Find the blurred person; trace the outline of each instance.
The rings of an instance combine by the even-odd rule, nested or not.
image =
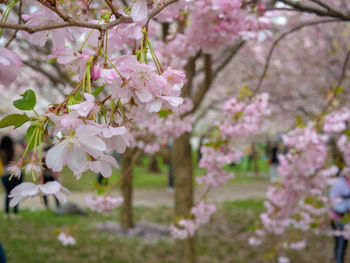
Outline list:
[[[11,175],[7,168],[10,162],[13,162],[16,154],[15,149],[15,144],[13,140],[8,136],[4,136],[1,141],[0,146],[0,157],[2,164],[3,168],[2,177],[2,183],[5,189],[5,195],[6,193],[5,202],[5,213],[8,218],[10,215],[10,210],[9,206],[10,200],[9,193],[10,195],[11,190],[21,183],[23,180],[23,174],[21,174],[20,178],[15,177]],[[18,205],[17,205],[13,208],[14,216],[18,213]]]
[[[276,141],[272,143],[271,142],[267,155],[268,153],[269,172],[270,182],[274,183],[275,182],[277,181],[278,177],[278,171],[279,159],[278,161],[279,146],[277,141]]]
[[[1,244],[1,241],[0,244],[0,263],[6,263],[6,258],[4,250]]]
[[[330,214],[331,220],[332,218],[331,224],[332,228],[336,231],[340,231],[341,232],[345,230],[349,224],[348,222],[344,222],[345,215],[349,214],[350,210],[350,168],[348,167],[342,170],[340,174],[336,179],[336,181],[329,190],[329,194],[332,207]],[[334,235],[335,241],[334,252],[334,256],[337,263],[344,263],[345,255],[347,247],[348,242],[347,237],[341,233],[337,233]]]

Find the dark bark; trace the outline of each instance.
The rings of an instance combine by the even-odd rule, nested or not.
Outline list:
[[[158,164],[157,156],[155,155],[151,155],[153,156],[150,156],[149,170],[149,172],[158,173],[160,173],[160,169],[158,165]]]
[[[176,217],[185,217],[188,215],[193,204],[193,191],[194,187],[193,180],[192,151],[190,141],[190,134],[186,133],[174,141],[174,145],[172,151],[172,161],[174,177],[175,191],[175,213]],[[193,238],[190,238],[186,240],[179,240],[175,242],[175,247],[177,259],[177,262],[186,263],[195,263],[195,244]]]
[[[133,195],[133,187],[132,183],[133,177],[133,150],[129,149],[127,149],[122,158],[122,178],[121,187],[122,193],[124,200],[121,211],[121,226],[124,228],[133,228],[134,226],[133,213],[132,203]]]

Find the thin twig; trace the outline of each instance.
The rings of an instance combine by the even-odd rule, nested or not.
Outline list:
[[[21,24],[22,18],[21,20],[22,12],[23,0],[20,0],[18,12],[18,24]],[[5,46],[6,49],[15,38],[16,38],[18,30],[16,30],[6,43]]]
[[[98,38],[98,43],[94,56],[92,64],[92,66],[96,63],[100,52],[103,46],[104,40],[105,32],[103,29],[100,34]],[[69,99],[69,97],[66,97],[57,107],[56,109],[55,107],[54,113],[58,113],[59,111],[62,107]],[[83,84],[83,81],[80,81],[80,82],[74,90],[72,91],[71,95],[74,95],[79,91]]]
[[[105,0],[105,1],[110,8],[116,19],[120,17],[120,13],[119,15],[118,11],[110,0]]]
[[[339,11],[333,9],[331,10],[322,10],[311,6],[303,5],[299,2],[297,2],[293,0],[281,0],[279,1],[290,6],[296,9],[300,10],[304,12],[316,14],[316,15],[326,17],[331,17],[336,18],[347,21],[350,21],[350,16],[342,13]]]
[[[347,53],[342,67],[342,71],[340,76],[337,82],[334,90],[330,99],[329,99],[327,104],[322,111],[317,120],[316,123],[319,123],[322,117],[327,111],[331,106],[333,102],[336,98],[340,90],[342,83],[345,78],[348,64],[349,64],[350,56],[350,49]]]
[[[0,23],[0,28],[25,31],[31,34],[34,33],[49,30],[62,28],[73,27],[86,28],[95,29],[101,31],[105,31],[110,29],[121,23],[132,23],[133,21],[131,17],[127,16],[120,16],[119,18],[111,22],[102,25],[75,20],[69,17],[67,18],[68,20],[64,22],[60,22],[43,25],[30,26],[26,25],[14,24]],[[166,7],[178,1],[179,0],[167,0],[162,7],[158,7],[155,9],[149,12],[148,17],[150,19],[157,15],[158,13]]]
[[[269,51],[264,67],[263,72],[261,75],[257,86],[253,92],[253,94],[256,94],[260,89],[262,85],[263,81],[266,76],[267,72],[269,68],[271,58],[274,51],[276,47],[282,39],[283,39],[290,34],[299,30],[305,27],[307,27],[325,23],[336,22],[344,22],[343,20],[335,19],[328,19],[326,20],[322,20],[305,23],[304,23],[293,28],[280,35],[273,43]]]
[[[52,11],[54,12],[63,19],[63,20],[68,22],[72,20],[73,19],[64,13],[56,6],[51,5],[49,2],[42,0],[37,0],[37,2],[41,3],[43,5],[48,8]]]

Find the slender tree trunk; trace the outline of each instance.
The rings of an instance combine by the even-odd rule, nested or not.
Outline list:
[[[152,155],[151,157],[150,155],[150,159],[149,170],[148,168],[149,172],[157,173],[160,173],[160,169],[159,169],[157,157],[156,155]]]
[[[193,204],[193,178],[192,155],[192,151],[190,141],[190,133],[186,133],[174,141],[174,145],[172,151],[172,162],[174,175],[175,193],[175,215],[178,217],[182,217],[187,216]],[[195,244],[193,238],[190,238],[186,240],[180,240],[176,241],[175,246],[176,254],[177,258],[177,262],[186,263],[195,263]]]
[[[129,149],[127,149],[122,158],[122,178],[121,187],[122,193],[124,200],[121,211],[121,226],[124,228],[134,228],[133,213],[132,203],[133,195],[133,187],[132,183],[133,175],[133,150]]]
[[[254,141],[251,145],[252,151],[252,158],[253,170],[256,174],[257,173],[259,172],[258,155],[258,148],[256,143]]]

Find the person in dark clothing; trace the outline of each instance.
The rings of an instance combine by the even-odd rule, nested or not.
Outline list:
[[[344,168],[339,174],[336,181],[329,190],[329,197],[332,203],[332,206],[330,211],[331,223],[332,229],[338,232],[342,232],[349,223],[345,219],[345,215],[350,212],[350,172],[349,168]],[[348,242],[347,237],[340,233],[334,235],[335,240],[334,255],[337,263],[344,263],[347,246]]]
[[[0,242],[0,263],[6,263],[6,258],[5,253],[2,247],[2,246]]]
[[[278,177],[278,170],[277,170],[279,163],[278,156],[279,150],[279,146],[277,142],[276,142],[272,144],[269,150],[269,161],[270,167],[269,171],[270,179],[271,182],[276,182]]]
[[[9,195],[12,190],[13,189],[21,183],[23,179],[23,175],[21,174],[20,178],[15,177],[11,175],[8,171],[6,167],[8,166],[10,162],[14,161],[15,152],[14,141],[8,136],[4,136],[1,141],[0,146],[0,155],[3,166],[3,170],[2,183],[5,189],[5,195],[6,193],[5,202],[5,212],[8,216],[10,212],[10,210],[9,206],[10,200]],[[15,206],[13,210],[14,214],[17,214],[18,210],[18,206],[19,205]]]

